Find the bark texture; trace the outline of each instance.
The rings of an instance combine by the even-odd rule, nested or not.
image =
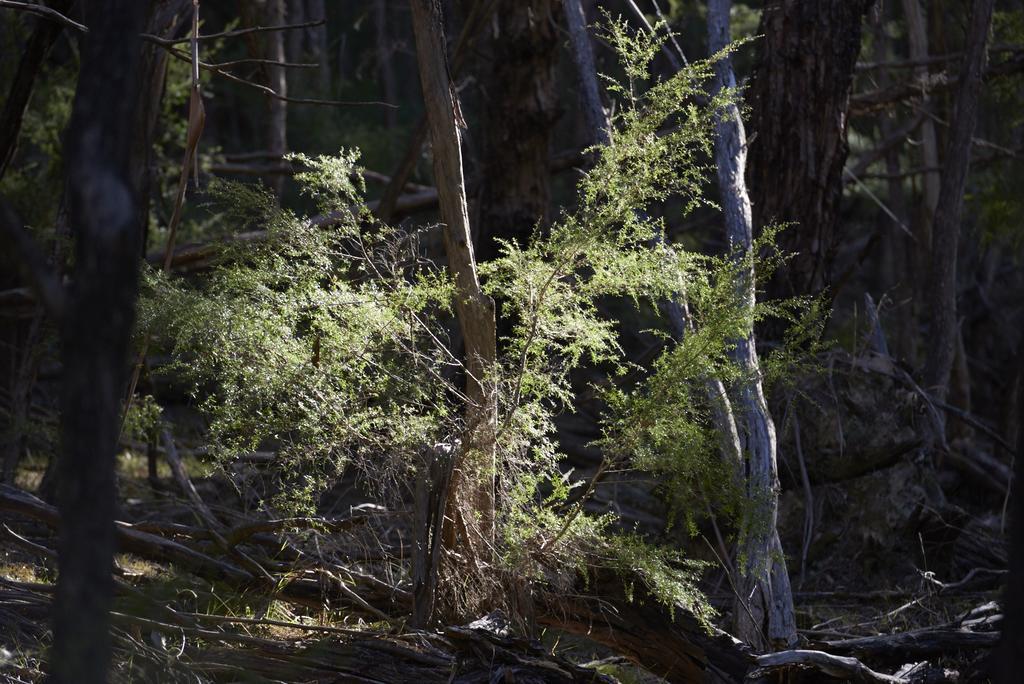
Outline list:
[[[779,273],[774,287],[780,295],[816,293],[829,285],[831,264],[838,237],[836,233],[843,169],[848,153],[846,138],[848,105],[853,72],[860,49],[862,17],[874,0],[767,0],[759,27],[761,58],[750,93],[753,127],[750,152],[751,197],[759,228],[774,222],[794,222],[780,237],[780,248],[796,255]]]
[[[924,376],[926,388],[941,400],[945,400],[955,354],[958,334],[956,290],[957,254],[964,197],[973,135],[977,121],[989,30],[995,0],[974,0],[972,7],[966,47],[941,177],[939,199],[932,231],[932,257],[927,283],[930,296],[929,328]]]
[[[601,101],[599,86],[596,76],[597,72],[593,52],[587,27],[585,11],[581,0],[564,0],[565,20],[569,35],[571,50],[577,73],[583,118],[589,134],[587,144],[606,144],[610,141],[607,116]]]
[[[462,446],[455,458],[447,505],[445,547],[472,558],[484,556],[494,534],[494,493],[497,423],[497,388],[495,382],[496,343],[494,302],[481,289],[477,273],[468,215],[462,159],[460,126],[462,118],[447,63],[440,0],[410,0],[419,70],[433,155],[435,183],[438,190],[444,240],[450,269],[454,277],[457,292],[456,311],[466,348],[467,404],[465,415],[466,425]]]
[[[778,483],[775,428],[764,397],[753,329],[753,313],[755,302],[755,276],[753,262],[753,229],[750,200],[744,179],[747,141],[738,108],[733,104],[716,124],[715,158],[726,230],[730,245],[743,266],[739,274],[739,297],[749,318],[747,336],[735,341],[734,361],[744,370],[745,378],[739,382],[736,400],[742,426],[740,437],[746,459],[745,487],[748,500],[744,517],[738,557],[741,563],[738,600],[734,612],[737,636],[760,650],[795,644],[796,632],[792,593],[777,528]],[[708,52],[715,53],[731,43],[730,26],[731,0],[708,0]],[[735,78],[729,57],[716,62],[712,92],[735,87]]]
[[[86,684],[105,683],[110,658],[109,615],[113,587],[111,578],[115,540],[114,518],[116,499],[114,468],[121,394],[126,377],[128,346],[134,317],[140,235],[136,199],[128,168],[136,99],[124,96],[135,86],[140,50],[138,35],[144,29],[146,3],[95,1],[84,4],[84,19],[90,30],[82,42],[82,64],[67,139],[69,212],[75,247],[75,265],[66,316],[62,322],[62,452],[59,464],[58,503],[64,524],[60,531],[59,576],[54,615],[52,682]]]
[[[480,196],[478,254],[480,261],[494,259],[498,253],[498,238],[525,244],[537,224],[547,224],[550,196],[548,164],[553,128],[559,114],[556,74],[559,40],[557,21],[561,4],[555,0],[525,0],[517,3],[500,3],[492,23],[492,54],[485,84],[486,119],[483,178]]]

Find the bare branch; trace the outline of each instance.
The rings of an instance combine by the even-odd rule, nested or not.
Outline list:
[[[17,0],[0,0],[0,8],[8,8],[32,13],[47,19],[58,22],[82,32],[88,32],[88,27],[73,20],[58,11],[46,6],[33,3],[16,1]]]
[[[259,26],[198,36],[197,39],[201,41],[222,38],[231,38],[254,33],[299,29],[315,27],[320,26],[326,23],[326,19],[322,19],[308,22],[264,27]],[[173,44],[184,44],[191,41],[191,37],[187,37],[176,40],[170,41]]]
[[[267,86],[250,81],[224,70],[221,66],[200,61],[198,66],[202,69],[219,75],[230,80],[260,91],[273,98],[290,103],[329,106],[380,106],[398,108],[393,104],[377,101],[343,101],[303,98],[296,98],[283,95]],[[181,41],[169,40],[150,34],[144,34],[140,36],[145,40],[166,49],[171,55],[180,60],[191,63],[191,58],[188,54],[173,46]],[[280,63],[272,62],[278,66],[284,66]]]

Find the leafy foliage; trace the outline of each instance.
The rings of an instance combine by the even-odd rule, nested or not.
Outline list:
[[[721,506],[732,497],[733,474],[719,456],[705,385],[708,377],[734,382],[740,373],[729,359],[730,341],[744,334],[749,322],[737,297],[735,259],[688,253],[664,242],[662,220],[649,217],[652,206],[671,197],[684,198],[686,212],[701,205],[714,119],[735,94],[726,92],[697,107],[713,65],[702,61],[665,80],[649,82],[648,67],[661,39],[631,32],[623,21],[609,21],[606,37],[620,50],[628,83],[611,83],[622,101],[609,145],[592,149],[594,164],[578,184],[578,205],[525,245],[504,242],[499,258],[480,267],[486,292],[501,301],[512,326],[499,364],[500,424],[498,436],[500,556],[504,570],[531,581],[598,564],[638,572],[659,599],[710,616],[694,586],[697,569],[674,554],[613,532],[615,516],[587,514],[583,505],[590,489],[578,496],[559,468],[560,455],[554,440],[554,416],[574,404],[570,375],[583,365],[604,368],[610,377],[603,393],[609,407],[602,446],[619,464],[660,473],[686,516],[693,513],[691,490],[708,494]],[[168,349],[174,361],[162,370],[188,377],[194,395],[209,418],[213,451],[223,462],[267,444],[276,448],[277,508],[309,507],[347,463],[361,468],[373,483],[410,488],[420,454],[439,443],[456,444],[462,432],[462,396],[455,381],[462,371],[446,336],[455,292],[444,271],[418,254],[416,235],[378,224],[364,208],[355,152],[332,157],[290,159],[310,170],[295,177],[322,214],[316,218],[295,216],[260,189],[220,181],[210,186],[219,222],[237,232],[256,224],[266,229],[260,240],[235,240],[224,248],[211,275],[192,285],[149,272],[139,327]],[[602,313],[601,302],[611,296],[654,308],[669,299],[689,305],[689,332],[669,344],[642,381],[629,386],[621,379],[632,367],[617,338],[615,320]]]

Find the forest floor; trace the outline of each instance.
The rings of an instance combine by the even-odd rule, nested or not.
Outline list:
[[[407,627],[411,598],[404,581],[409,545],[408,516],[369,502],[354,479],[345,479],[315,517],[272,520],[255,515],[253,505],[263,494],[256,468],[272,454],[256,454],[228,472],[214,470],[185,435],[155,452],[140,444],[125,444],[118,465],[122,499],[113,624],[117,680],[147,682],[245,681],[284,682],[662,681],[658,664],[632,662],[642,650],[540,624],[533,640],[496,614],[470,625],[423,631]],[[893,363],[870,356],[833,355],[825,372],[807,380],[774,407],[780,437],[781,533],[793,583],[801,648],[855,657],[872,669],[864,681],[988,681],[988,660],[999,635],[999,598],[1007,563],[1004,533],[1009,454],[988,426],[975,417],[950,422],[948,444],[928,445],[925,437],[937,411]],[[15,488],[0,486],[0,681],[42,682],[49,610],[54,588],[56,510],[34,496],[46,465],[38,456],[23,463]],[[716,560],[703,537],[714,538],[714,530],[665,533],[665,510],[652,484],[639,477],[601,484],[591,504],[598,511],[615,504],[628,525],[689,548],[692,556]],[[582,478],[597,465],[576,416],[564,421],[570,461]],[[724,571],[708,571],[703,587],[727,628],[733,599]],[[683,671],[667,675],[667,681],[692,681]],[[820,681],[827,667],[804,681]]]

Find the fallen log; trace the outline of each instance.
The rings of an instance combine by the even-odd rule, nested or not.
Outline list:
[[[673,684],[740,682],[755,663],[753,654],[748,647],[723,631],[706,627],[685,606],[676,606],[672,611],[652,596],[637,577],[631,592],[627,592],[627,580],[610,569],[595,568],[588,578],[578,577],[579,586],[569,591],[542,594],[537,617],[540,624],[578,635],[609,647],[650,672]]]
[[[996,647],[1001,634],[996,631],[975,632],[951,626],[939,628],[924,628],[901,633],[816,642],[811,645],[837,655],[853,656],[863,660],[882,663],[903,663],[912,658],[945,655],[961,651],[990,649]]]
[[[779,674],[793,669],[814,671],[838,679],[850,681],[856,684],[903,684],[909,681],[905,678],[879,673],[866,666],[855,658],[839,656],[816,650],[791,650],[757,656],[757,668],[748,675],[748,679],[756,680],[772,674]]]

